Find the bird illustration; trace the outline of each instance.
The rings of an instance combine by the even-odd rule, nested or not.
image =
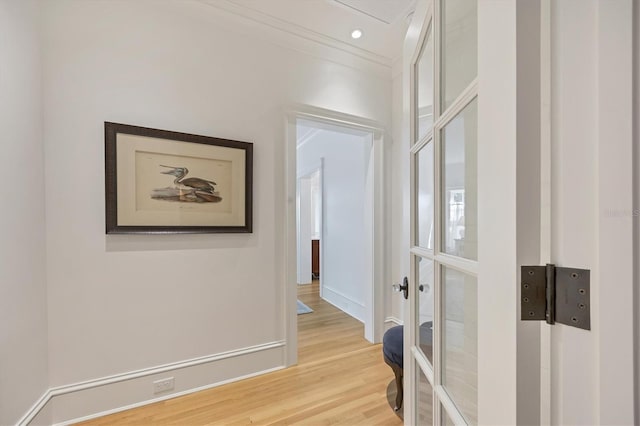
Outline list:
[[[215,190],[215,182],[195,177],[190,177],[185,179],[185,177],[189,172],[186,167],[176,167],[161,165],[159,166],[171,169],[160,173],[175,176],[174,184],[178,186],[187,187],[194,190],[207,192],[213,194]]]

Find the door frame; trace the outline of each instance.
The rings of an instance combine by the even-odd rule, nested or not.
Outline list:
[[[615,2],[598,0],[597,22],[598,34],[598,78],[597,113],[599,118],[597,129],[597,144],[598,160],[597,171],[599,192],[597,210],[598,229],[598,264],[593,267],[599,275],[596,282],[600,287],[591,296],[599,301],[593,316],[599,323],[599,330],[595,330],[599,341],[599,376],[598,420],[602,424],[637,424],[640,419],[634,419],[634,372],[633,351],[634,346],[633,277],[634,264],[633,241],[633,89],[633,11],[636,1],[626,0]],[[626,212],[621,219],[615,216],[611,210]]]
[[[283,300],[284,324],[286,348],[285,353],[285,367],[297,364],[298,354],[296,301],[297,297],[297,270],[296,199],[297,168],[296,149],[297,136],[296,131],[296,124],[299,119],[304,119],[327,125],[348,128],[367,132],[372,135],[373,183],[372,241],[370,254],[372,269],[371,273],[372,277],[370,290],[365,301],[365,338],[375,344],[381,341],[384,325],[384,284],[389,282],[385,245],[388,238],[387,234],[385,196],[388,192],[389,183],[385,180],[385,171],[386,131],[380,123],[369,119],[313,106],[297,104],[285,111],[284,123],[285,127],[285,183],[285,255],[283,261],[283,277],[284,285]]]
[[[637,62],[637,45],[634,53],[634,34],[638,34],[637,6],[632,0],[576,2],[546,1],[547,58],[543,57],[543,71],[549,75],[549,98],[548,109],[550,151],[544,161],[548,162],[550,205],[550,235],[542,248],[550,254],[550,261],[561,266],[591,269],[591,331],[586,332],[556,324],[542,335],[542,353],[549,370],[543,371],[542,418],[552,424],[638,424],[634,415],[634,344],[637,352],[638,337],[634,333],[634,255],[637,259],[637,209],[637,186],[634,193],[634,135],[637,142],[637,98],[634,105],[634,58]],[[579,168],[575,176],[592,188],[592,197],[569,198],[577,185],[564,171],[568,158],[580,165],[587,157],[588,163]],[[594,233],[587,238],[581,236],[587,229]],[[574,226],[577,217],[581,226]]]

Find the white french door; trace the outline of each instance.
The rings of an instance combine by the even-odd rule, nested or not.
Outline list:
[[[408,307],[405,311],[404,410],[406,424],[515,424],[516,310],[515,220],[515,170],[498,163],[515,157],[515,86],[506,81],[506,92],[496,90],[505,74],[515,73],[515,41],[515,23],[509,28],[510,11],[515,21],[515,6],[502,2],[467,0],[421,0],[418,4],[405,44],[404,83],[410,179],[410,270]],[[479,43],[489,41],[513,43],[513,48],[497,53]],[[496,70],[495,75],[479,74],[483,67]],[[500,127],[480,125],[479,121],[484,115],[485,123],[499,123]],[[504,145],[505,158],[496,158],[496,151]],[[513,105],[493,104],[506,97]],[[493,272],[495,266],[511,268],[505,272]]]
[[[633,303],[634,256],[633,233],[637,231],[637,210],[633,195],[633,129],[632,66],[634,31],[632,16],[639,11],[631,0],[570,0],[537,2],[497,0],[419,0],[407,35],[404,53],[404,136],[410,199],[409,298],[405,315],[405,424],[637,424],[639,415],[634,409],[634,356]],[[560,325],[549,326],[519,321],[519,266],[548,263],[591,270],[591,332]]]

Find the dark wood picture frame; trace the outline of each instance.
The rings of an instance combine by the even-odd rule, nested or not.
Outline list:
[[[252,203],[253,147],[252,143],[143,127],[109,122],[105,122],[105,172],[106,234],[176,234],[199,233],[252,233]],[[147,184],[143,188],[141,176],[168,185],[162,189]],[[224,171],[223,184],[216,184],[210,176],[219,170]],[[146,223],[145,210],[137,207],[138,199],[153,206],[147,208],[149,218],[153,219]],[[192,174],[183,163],[198,165],[199,174]],[[226,198],[216,185],[224,185],[229,194]],[[164,165],[158,160],[167,163],[166,158],[178,164]],[[215,211],[220,206],[224,206],[224,212]],[[161,209],[154,211],[152,207],[158,205]]]

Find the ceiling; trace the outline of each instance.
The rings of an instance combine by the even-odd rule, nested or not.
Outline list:
[[[389,62],[401,56],[404,37],[409,24],[407,17],[413,10],[416,0],[204,0],[212,6],[233,5],[236,13],[240,13],[267,24],[272,27],[277,27],[294,35],[314,35],[330,43],[344,46],[348,45],[349,49],[382,57]],[[361,29],[364,35],[358,40],[351,39],[351,32],[355,29]]]

